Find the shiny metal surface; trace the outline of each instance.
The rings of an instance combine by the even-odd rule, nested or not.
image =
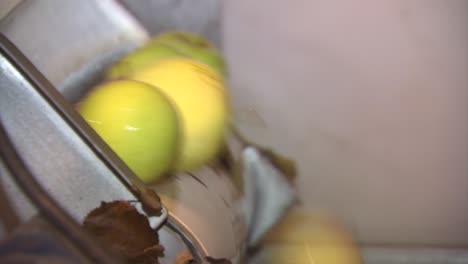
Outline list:
[[[0,119],[17,150],[44,189],[80,223],[85,215],[102,201],[108,201],[116,199],[135,199],[128,190],[83,142],[62,118],[24,76],[6,57],[2,56],[0,60]],[[20,212],[26,216],[30,216],[35,212],[24,206],[28,203],[19,203]],[[11,181],[2,175],[2,179],[5,183],[7,192],[13,196],[19,194],[11,192],[16,188],[11,188]]]
[[[153,187],[161,197],[163,204],[167,207],[173,218],[182,224],[189,232],[208,255],[217,258],[227,258],[233,260],[240,260],[246,232],[246,228],[243,219],[238,210],[237,205],[239,194],[233,186],[228,177],[225,173],[216,171],[210,168],[203,168],[191,175],[187,174],[180,174],[175,179]]]
[[[164,264],[172,264],[176,260],[177,256],[186,252],[190,253],[192,255],[193,259],[201,263],[206,258],[206,253],[202,249],[202,245],[198,243],[195,237],[192,236],[190,230],[187,230],[183,225],[183,224],[171,216],[169,216],[168,220],[164,227],[158,231],[159,238],[162,244],[165,248],[164,254],[164,258],[159,261]]]
[[[95,239],[89,233],[85,232],[78,222],[71,217],[51,196],[39,183],[33,172],[31,172],[14,145],[4,127],[4,123],[0,122],[0,151],[1,161],[10,173],[11,177],[20,188],[22,192],[36,208],[39,214],[49,225],[54,227],[59,234],[66,235],[71,243],[92,262],[112,264],[120,261],[116,260],[112,255],[105,251],[102,245],[97,244]],[[8,205],[7,207],[2,206],[2,212],[11,215],[16,215],[16,211],[9,201],[15,197],[9,197],[2,189],[2,202]],[[16,216],[13,226],[9,225],[9,231],[13,233],[20,227],[21,220]],[[5,52],[4,39],[2,37],[2,52]],[[7,222],[3,222],[6,218],[2,215],[2,225]],[[49,243],[48,246],[53,246]]]

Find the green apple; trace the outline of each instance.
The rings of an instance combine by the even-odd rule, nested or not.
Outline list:
[[[144,183],[151,183],[161,181],[173,168],[178,157],[180,131],[179,126],[179,118],[174,105],[168,97],[157,88],[140,82],[128,80],[118,80],[106,82],[97,86],[78,103],[77,110],[89,124],[113,150],[135,173]]]
[[[154,38],[152,42],[156,42],[163,43],[171,47],[178,52],[183,54],[187,57],[198,61],[206,64],[210,66],[215,70],[222,76],[225,77],[226,75],[226,65],[223,56],[218,49],[202,36],[187,32],[174,31],[170,32],[163,33]]]
[[[106,78],[111,80],[114,79],[118,79],[127,77],[144,68],[165,58],[176,56],[184,56],[178,53],[171,47],[164,44],[153,44],[151,45],[146,45],[140,48],[135,50],[128,54],[123,57],[109,68],[106,73]]]
[[[181,153],[177,165],[178,170],[194,170],[212,161],[219,154],[224,142],[224,136],[229,120],[229,113],[227,95],[223,79],[217,72],[207,65],[191,59],[173,57],[163,60],[140,71],[129,77],[130,78],[156,86],[169,96],[175,104],[179,113],[181,119],[182,129],[182,140]]]
[[[222,54],[210,43],[202,37],[188,32],[172,31],[158,35],[141,47],[124,56],[109,69],[106,74],[107,78],[112,79],[126,77],[148,66],[158,62],[162,59],[170,57],[181,57],[190,58],[206,64],[213,68],[222,76],[226,76],[226,66]]]

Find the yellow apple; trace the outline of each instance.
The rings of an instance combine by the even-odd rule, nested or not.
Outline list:
[[[182,58],[168,58],[131,75],[129,78],[141,81],[158,87],[171,98],[177,107],[180,114],[182,126],[182,139],[181,154],[179,158],[177,166],[179,170],[194,170],[213,160],[219,152],[224,142],[224,134],[229,119],[229,115],[226,91],[223,80],[219,74],[210,67],[204,64],[194,60]]]
[[[349,230],[335,218],[324,214],[314,214],[301,210],[296,209],[284,218],[282,222],[271,231],[264,240],[265,250],[262,254],[260,263],[283,264],[293,263],[316,264],[358,264],[362,263],[360,252]]]
[[[96,87],[79,102],[77,110],[89,124],[116,153],[135,173],[142,180],[146,183],[158,182],[173,168],[178,154],[179,128],[179,122],[178,115],[170,99],[157,88],[140,82],[129,80],[120,80],[104,83]]]

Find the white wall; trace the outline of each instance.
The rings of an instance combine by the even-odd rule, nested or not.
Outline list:
[[[342,217],[356,231],[361,241],[385,243],[412,242],[443,245],[468,244],[468,0],[387,0],[321,1],[238,0],[224,2],[223,13],[224,47],[231,65],[232,95],[237,122],[250,137],[290,155],[298,161],[300,176],[298,184],[306,208],[313,209],[326,208]]]

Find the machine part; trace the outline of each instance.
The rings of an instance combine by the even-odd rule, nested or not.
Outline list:
[[[249,145],[243,150],[242,155],[244,186],[244,198],[242,206],[248,227],[247,243],[249,247],[255,247],[261,239],[284,215],[297,199],[297,195],[293,186],[289,183],[287,178],[281,171],[274,167],[270,161],[261,155],[260,151]]]
[[[62,234],[67,234],[67,236],[81,252],[86,252],[92,261],[99,263],[115,263],[116,260],[114,259],[95,243],[93,239],[81,229],[77,223],[61,208],[57,205],[41,187],[31,174],[17,153],[2,124],[0,122],[0,144],[2,147],[0,150],[0,157],[12,174],[15,181],[33,204],[37,207],[41,215]]]
[[[171,217],[177,220],[188,231],[187,234],[192,234],[194,241],[202,247],[206,254],[215,258],[225,258],[230,259],[233,263],[237,263],[243,257],[241,249],[244,247],[246,228],[243,216],[236,208],[240,195],[234,187],[229,176],[223,171],[216,171],[210,168],[205,168],[190,174],[179,174],[174,178],[153,187],[160,196],[163,203],[168,209]],[[221,242],[223,245],[216,245]]]

